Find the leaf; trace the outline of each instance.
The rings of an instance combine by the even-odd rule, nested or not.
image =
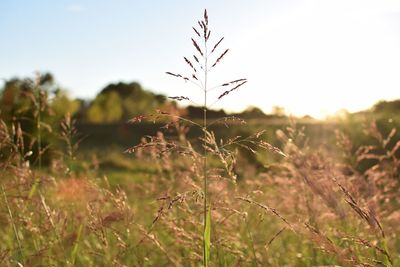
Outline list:
[[[384,238],[382,242],[383,248],[384,256],[383,260],[387,267],[388,266],[393,266],[393,263],[391,258],[389,254],[388,253],[387,241]]]
[[[208,265],[210,256],[210,246],[211,228],[211,206],[209,206],[206,218],[204,234],[204,256],[205,254],[204,261],[205,259],[204,266],[206,267],[210,266]]]
[[[77,236],[74,246],[71,253],[71,262],[73,266],[75,266],[75,262],[77,257],[79,245],[79,241],[81,236],[82,228],[83,230],[83,225],[81,224],[78,229]]]

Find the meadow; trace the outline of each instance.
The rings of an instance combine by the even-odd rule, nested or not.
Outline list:
[[[0,134],[1,199],[0,206],[0,266],[326,266],[400,266],[400,133],[396,130],[400,125],[398,101],[380,103],[369,110],[323,121],[277,115],[260,118],[238,114],[214,117],[207,104],[207,78],[209,67],[214,67],[223,59],[228,50],[216,50],[223,39],[214,44],[209,44],[208,16],[206,12],[193,33],[205,47],[192,40],[197,57],[184,59],[194,75],[188,78],[180,74],[168,72],[171,78],[200,81],[204,92],[204,103],[199,110],[205,113],[198,118],[189,117],[175,102],[189,100],[186,96],[171,97],[169,101],[137,89],[131,91],[142,96],[142,102],[123,102],[117,107],[112,105],[131,96],[127,86],[114,85],[107,88],[90,104],[79,110],[75,108],[79,101],[69,100],[58,91],[50,98],[49,76],[39,76],[28,81],[12,81],[2,92]],[[246,79],[239,79],[222,84],[221,98],[244,86]],[[133,104],[139,108],[133,116],[127,116],[124,107]],[[151,100],[158,104],[157,108],[149,108]]]

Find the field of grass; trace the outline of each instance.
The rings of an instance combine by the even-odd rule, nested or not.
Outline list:
[[[200,120],[181,116],[175,102],[169,102],[160,96],[152,102],[154,95],[122,84],[112,86],[74,117],[67,112],[62,116],[53,111],[56,102],[62,112],[64,98],[50,101],[40,76],[35,81],[15,82],[2,93],[3,113],[0,122],[0,266],[94,266],[225,266],[400,266],[400,135],[396,129],[400,124],[400,116],[394,112],[348,114],[342,118],[320,121],[307,118],[299,119],[277,116],[267,119],[250,118],[247,124],[239,117],[221,118],[216,122],[206,115],[212,113],[207,93],[214,89],[207,86],[208,72],[223,59],[228,49],[212,54],[224,38],[213,45],[209,44],[208,14],[205,10],[202,20],[193,29],[196,36],[192,41],[197,57],[184,58],[193,73],[191,78],[167,71],[170,76],[192,82],[204,92],[204,102],[199,109],[204,115]],[[147,113],[130,119],[129,124],[111,123],[128,115],[122,107],[131,107],[138,92],[146,97],[140,108]],[[220,85],[224,90],[216,102],[246,83],[248,79],[238,79]],[[147,108],[149,103],[163,105],[168,111],[157,110],[153,115]],[[186,96],[171,97],[175,101],[190,100]],[[128,96],[120,100],[117,90],[121,90]],[[114,109],[106,109],[119,100],[123,101]],[[85,109],[94,122],[85,121]]]
[[[12,132],[3,124],[1,130],[2,171],[0,255],[1,266],[201,266],[203,250],[203,193],[201,187],[201,157],[194,149],[182,150],[191,146],[185,138],[168,140],[160,131],[152,146],[139,145],[131,155],[117,148],[89,150],[79,149],[71,156],[67,149],[56,154],[50,165],[39,168],[37,161],[29,162],[30,153],[24,150],[18,131]],[[272,129],[276,146],[264,146],[266,150],[258,148],[255,156],[251,157],[240,149],[239,143],[226,146],[236,157],[218,158],[219,153],[209,154],[209,198],[212,218],[211,225],[210,266],[398,266],[400,262],[399,215],[399,140],[392,134],[382,136],[374,124],[366,132],[376,140],[369,145],[355,149],[346,135],[337,133],[337,143],[335,153],[323,146],[311,148],[306,135],[294,124],[283,130]],[[374,161],[362,173],[357,167],[365,161]]]

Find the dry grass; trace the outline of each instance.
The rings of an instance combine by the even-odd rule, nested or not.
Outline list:
[[[276,266],[287,265],[396,266],[399,262],[397,245],[399,229],[398,163],[396,139],[384,144],[385,152],[362,148],[351,153],[351,141],[342,134],[338,134],[338,143],[345,149],[343,159],[331,157],[328,151],[310,150],[303,134],[294,126],[287,131],[277,131],[282,144],[282,151],[275,147],[275,152],[285,154],[266,172],[245,172],[235,181],[236,170],[249,168],[251,163],[237,160],[238,145],[245,144],[252,150],[254,145],[265,143],[255,138],[233,138],[225,143],[216,142],[214,134],[208,133],[206,142],[209,153],[209,193],[212,209],[211,266]],[[168,129],[182,137],[168,141],[161,132],[154,138],[144,139],[142,144],[135,147],[134,161],[155,170],[137,183],[128,182],[122,187],[110,187],[109,182],[99,171],[78,173],[70,169],[71,164],[67,149],[66,156],[57,160],[57,169],[40,171],[30,165],[20,150],[22,146],[17,135],[22,133],[16,129],[14,137],[5,124],[1,124],[2,184],[5,193],[2,198],[0,222],[2,226],[1,266],[15,266],[18,262],[26,266],[124,266],[185,265],[189,262],[202,262],[203,246],[202,235],[203,223],[202,156],[185,137],[186,129],[177,119]],[[361,160],[379,156],[376,164],[361,174],[354,166],[348,163],[347,156]],[[31,190],[39,185],[43,195]],[[257,154],[262,153],[259,146],[254,150]],[[229,153],[226,149],[230,146],[234,149]]]
[[[183,117],[179,110],[159,111],[153,116],[138,116],[129,122],[136,123],[146,120],[167,122],[165,127],[155,136],[144,137],[141,143],[126,151],[132,153],[132,160],[148,172],[129,170],[126,181],[117,186],[97,167],[97,161],[84,159],[80,156],[77,145],[79,143],[73,121],[69,116],[65,117],[59,130],[55,129],[48,133],[62,140],[64,145],[53,148],[53,158],[48,168],[41,163],[41,156],[48,147],[42,147],[40,134],[45,131],[39,115],[46,110],[45,96],[40,93],[30,98],[37,104],[35,119],[38,135],[29,138],[19,122],[0,123],[0,175],[2,194],[0,210],[0,266],[201,266],[204,262],[204,245],[203,234],[207,209],[211,207],[211,233],[209,266],[400,266],[399,232],[400,141],[395,139],[395,129],[385,137],[373,123],[364,132],[377,140],[373,144],[356,148],[349,137],[337,131],[337,144],[341,155],[322,149],[310,149],[305,133],[293,123],[289,128],[275,132],[280,144],[278,148],[266,142],[262,131],[246,137],[236,136],[222,141],[206,127],[212,123],[200,125]],[[201,61],[208,49],[202,49],[196,40],[192,39],[197,55],[193,56],[195,62],[185,58],[185,62],[194,73],[190,76],[168,73],[173,76],[197,83],[200,79],[198,70],[208,66]],[[211,39],[207,12],[193,32],[206,43]],[[244,160],[244,151],[258,157],[277,158],[269,168],[259,168],[250,160]],[[245,78],[221,84],[218,88],[231,87],[220,95],[220,99],[245,83]],[[204,136],[194,141],[186,137],[191,126],[203,128]],[[215,121],[226,125],[244,122],[232,116]],[[366,160],[374,160],[366,171],[359,171],[357,167]],[[211,62],[219,63],[228,50],[224,50]],[[223,37],[211,48],[211,54],[219,50]],[[187,96],[177,96],[175,100],[189,100]],[[165,133],[174,133],[175,138],[166,138]]]

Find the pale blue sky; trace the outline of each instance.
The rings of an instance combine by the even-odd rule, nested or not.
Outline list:
[[[183,72],[187,69],[181,57],[191,54],[192,48],[190,40],[192,33],[191,26],[201,17],[204,8],[208,8],[213,38],[225,36],[225,45],[232,50],[216,72],[211,74],[216,83],[226,80],[245,77],[249,79],[249,84],[223,100],[217,107],[223,107],[229,110],[239,110],[251,105],[259,106],[268,112],[273,105],[284,106],[288,111],[298,115],[311,114],[319,118],[343,108],[354,111],[366,108],[379,100],[400,98],[400,0],[346,0],[246,1],[220,0],[208,1],[148,0],[144,1],[120,0],[0,0],[0,78],[32,76],[35,70],[48,71],[54,74],[58,82],[75,96],[87,98],[92,97],[108,83],[119,81],[139,81],[145,88],[169,95],[184,95],[197,99],[198,91],[165,75],[165,71]]]

